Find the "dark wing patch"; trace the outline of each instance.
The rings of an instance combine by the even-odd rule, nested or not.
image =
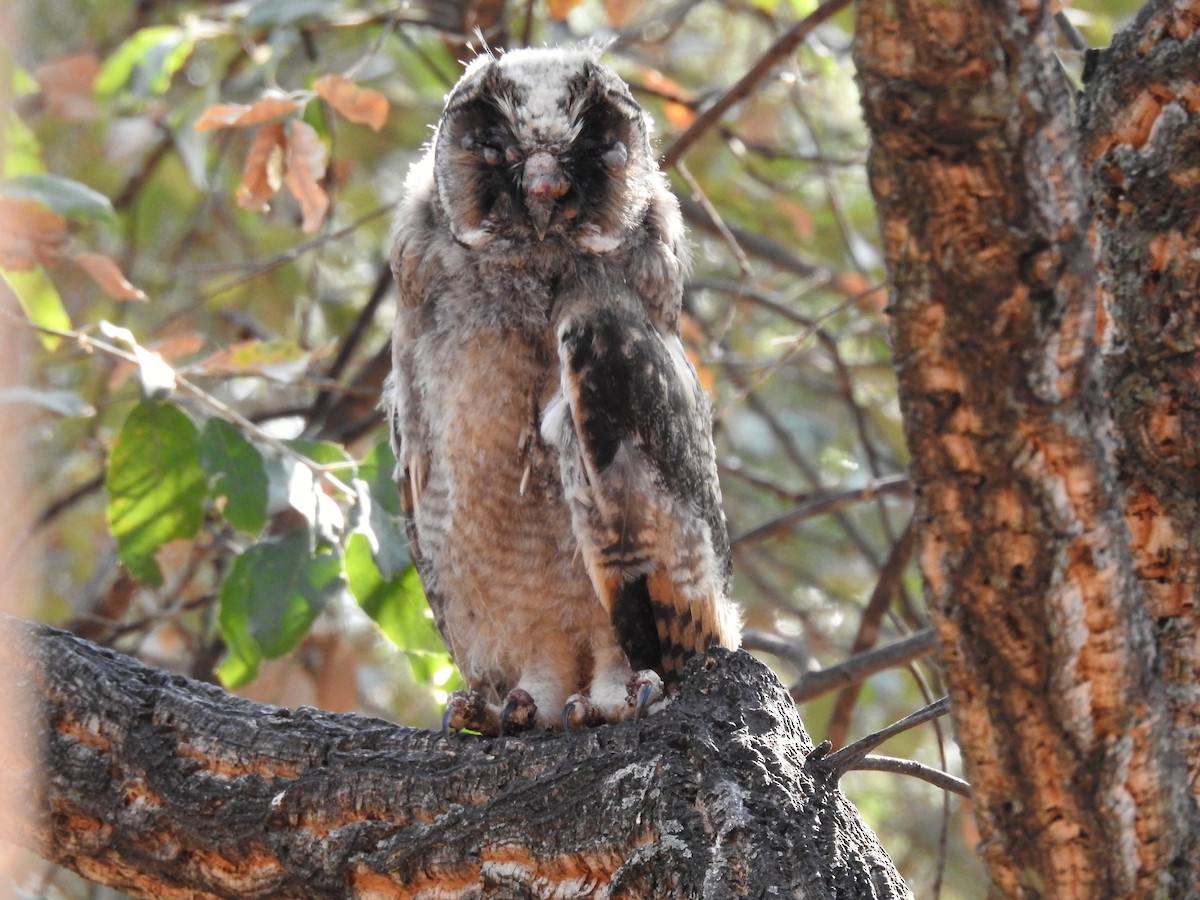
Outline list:
[[[676,337],[659,334],[630,290],[607,283],[607,289],[595,294],[580,286],[580,300],[566,299],[558,331],[563,391],[570,410],[571,432],[564,437],[564,486],[572,503],[573,524],[593,582],[609,614],[619,642],[635,668],[654,668],[669,681],[679,674],[687,657],[714,644],[735,642],[720,612],[728,589],[729,552],[712,447],[708,403]],[[582,302],[596,296],[604,302]]]

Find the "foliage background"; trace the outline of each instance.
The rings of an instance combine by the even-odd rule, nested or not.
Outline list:
[[[498,47],[598,39],[656,121],[663,151],[815,6],[809,0],[390,3],[262,0],[228,4],[47,0],[15,6],[21,36],[1,75],[14,106],[4,125],[0,220],[0,309],[26,364],[26,383],[0,391],[6,421],[24,436],[30,492],[7,510],[17,534],[5,564],[39,550],[45,563],[41,590],[25,611],[152,662],[274,702],[366,711],[408,724],[433,726],[457,677],[434,633],[406,556],[378,402],[394,300],[385,261],[390,215],[476,26]],[[746,612],[748,646],[797,687],[803,674],[927,627],[920,587],[909,563],[906,467],[887,333],[886,295],[864,165],[867,150],[849,57],[850,13],[844,9],[787,57],[668,170],[687,211],[696,257],[684,337],[714,396],[723,488],[735,554],[735,595]],[[920,896],[977,897],[985,892],[967,803],[910,778],[855,771],[842,782]],[[813,738],[843,743],[895,720],[943,693],[935,664],[926,657],[871,677],[859,690],[807,700],[800,709]],[[198,131],[196,124],[215,104],[252,104],[278,94],[296,108],[268,122]],[[931,727],[896,737],[882,751],[958,772],[953,740]],[[1136,2],[1091,0],[1067,11],[1092,46],[1102,46]],[[89,895],[73,877],[31,861],[23,888],[54,896]],[[327,101],[313,91],[318,79],[336,73],[377,94]],[[379,130],[346,117],[382,104],[388,113]],[[286,121],[287,139],[255,141],[271,121]],[[1079,55],[1063,47],[1064,77],[1078,79]],[[265,212],[238,200],[258,201],[279,182]]]

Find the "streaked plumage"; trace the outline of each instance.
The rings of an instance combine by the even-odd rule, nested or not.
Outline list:
[[[713,645],[738,646],[738,617],[729,597],[729,548],[716,473],[708,402],[678,338],[678,317],[687,261],[678,206],[652,156],[646,117],[620,79],[586,50],[523,50],[475,59],[450,95],[429,150],[410,174],[396,229],[393,265],[400,289],[390,402],[413,553],[439,628],[476,696],[455,699],[452,724],[496,731],[499,703],[515,700],[514,725],[534,712],[539,725],[556,726],[569,698],[574,721],[607,721],[631,715],[631,679],[637,670],[656,672],[670,689],[688,655]]]

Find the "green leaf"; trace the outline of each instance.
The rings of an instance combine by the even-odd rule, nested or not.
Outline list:
[[[347,465],[345,471],[339,475],[347,480],[354,477],[354,470],[352,466],[346,464],[352,463],[351,458],[342,445],[331,441],[316,441],[301,439],[292,439],[284,441],[287,446],[320,465]]]
[[[39,142],[34,134],[14,112],[10,112],[4,116],[3,141],[3,173],[9,177],[44,172]]]
[[[288,652],[299,644],[326,603],[343,588],[342,561],[332,552],[322,551],[313,556],[307,531],[301,530],[280,538],[263,541],[247,549],[236,561],[222,587],[219,623],[230,654],[217,669],[222,681],[229,687],[240,686],[253,678],[262,658],[275,658]]]
[[[57,289],[40,266],[27,272],[7,270],[0,272],[0,281],[4,282],[13,293],[30,321],[36,325],[54,330],[65,331],[71,329],[71,323]],[[53,351],[62,339],[53,335],[42,335],[41,339],[44,346]]]
[[[223,515],[233,526],[246,533],[257,534],[267,522],[268,480],[262,455],[237,427],[223,419],[213,418],[206,423],[200,442],[200,463],[212,481],[211,496],[226,498]]]
[[[303,19],[320,16],[327,14],[332,6],[327,0],[257,0],[249,10],[244,20],[246,26],[254,27],[292,24]]]
[[[133,576],[150,585],[161,585],[163,577],[154,555],[163,544],[174,539],[191,537],[198,531],[204,516],[203,502],[207,491],[205,474],[200,466],[199,435],[191,420],[174,404],[158,400],[142,402],[134,408],[125,421],[111,452],[106,479],[108,498],[107,516],[110,529],[117,541],[121,558]]]
[[[94,83],[94,91],[97,97],[103,98],[111,96],[126,86],[139,66],[146,63],[152,50],[167,42],[172,48],[183,38],[183,29],[173,25],[149,26],[136,32],[122,44],[105,62]],[[160,67],[165,60],[159,59]]]
[[[364,456],[358,467],[359,477],[367,483],[372,501],[377,506],[396,516],[401,516],[403,512],[396,480],[396,460],[389,441],[384,440],[378,444]]]
[[[157,70],[150,80],[149,87],[154,94],[165,94],[170,87],[172,78],[183,66],[191,55],[196,45],[196,37],[188,32],[184,32],[176,40],[168,39],[155,46],[145,58],[147,71]]]
[[[32,173],[19,176],[5,180],[0,186],[0,194],[15,199],[29,199],[37,201],[61,215],[72,218],[93,220],[111,218],[115,213],[108,197],[75,180],[57,175],[45,173]]]
[[[346,545],[345,567],[348,587],[360,606],[378,625],[391,642],[401,649],[444,653],[444,646],[436,627],[414,565],[410,565],[393,578],[385,578],[376,564],[368,538],[360,531],[350,535]]]

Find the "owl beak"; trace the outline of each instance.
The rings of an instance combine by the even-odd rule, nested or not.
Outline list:
[[[560,199],[569,192],[570,186],[556,157],[547,150],[537,150],[530,154],[525,161],[522,178],[522,191],[527,211],[539,240],[543,240]]]

